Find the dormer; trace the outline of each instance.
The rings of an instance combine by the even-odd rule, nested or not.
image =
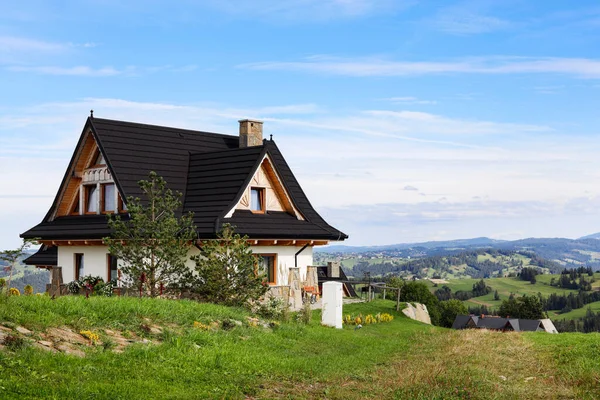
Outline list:
[[[273,165],[272,161],[267,153],[265,154],[257,170],[256,170],[235,207],[226,214],[225,218],[230,218],[236,210],[248,210],[255,214],[264,214],[270,212],[286,212],[294,216],[299,220],[304,220],[304,217],[293,203]]]

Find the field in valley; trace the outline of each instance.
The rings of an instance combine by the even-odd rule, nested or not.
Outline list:
[[[491,309],[497,309],[504,299],[508,299],[511,293],[518,297],[525,295],[531,296],[541,293],[545,298],[554,293],[561,294],[578,293],[578,290],[564,289],[549,285],[552,278],[558,279],[559,275],[544,274],[536,276],[537,282],[533,284],[515,277],[494,278],[484,279],[485,283],[492,288],[493,291],[484,296],[475,297],[463,302],[468,306],[475,306],[484,305]],[[479,279],[450,279],[447,284],[435,286],[428,280],[425,281],[432,291],[444,285],[452,289],[453,293],[457,291],[468,291],[472,290],[473,284],[479,281]],[[565,314],[559,314],[559,310],[549,312],[550,318],[569,319],[579,318],[584,316],[587,308],[587,304],[584,308],[577,309]],[[593,277],[597,280],[593,285],[595,291],[600,283],[600,273],[595,273]],[[589,304],[595,312],[600,311],[600,302]],[[500,300],[494,300],[495,292],[497,290]]]

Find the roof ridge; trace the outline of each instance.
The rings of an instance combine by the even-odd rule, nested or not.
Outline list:
[[[183,128],[173,127],[162,125],[148,124],[129,121],[118,120],[110,119],[103,118],[93,117],[93,120],[103,123],[127,124],[129,125],[143,127],[147,129],[152,129],[159,130],[164,129],[174,131],[181,131],[186,133],[195,134],[201,134],[232,138],[234,137],[238,137],[238,135],[227,134],[212,132],[203,131]]]

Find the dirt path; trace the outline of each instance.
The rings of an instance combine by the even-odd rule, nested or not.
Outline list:
[[[357,399],[369,398],[384,399],[573,399],[578,397],[569,385],[565,385],[555,374],[552,360],[536,353],[531,343],[518,333],[502,333],[477,330],[460,331],[435,331],[414,336],[414,345],[408,353],[402,354],[387,364],[378,366],[363,375],[359,373],[342,379],[306,384],[290,382],[282,382],[264,393],[260,398],[298,398]]]

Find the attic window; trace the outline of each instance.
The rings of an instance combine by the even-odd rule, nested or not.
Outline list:
[[[102,194],[102,212],[113,212],[117,211],[116,208],[116,201],[115,186],[112,182],[111,184],[101,184]]]
[[[97,213],[98,209],[98,191],[96,185],[85,186],[85,191],[86,207],[85,209],[86,213]]]
[[[252,212],[259,213],[265,213],[265,188],[251,188],[251,201],[250,208]]]

